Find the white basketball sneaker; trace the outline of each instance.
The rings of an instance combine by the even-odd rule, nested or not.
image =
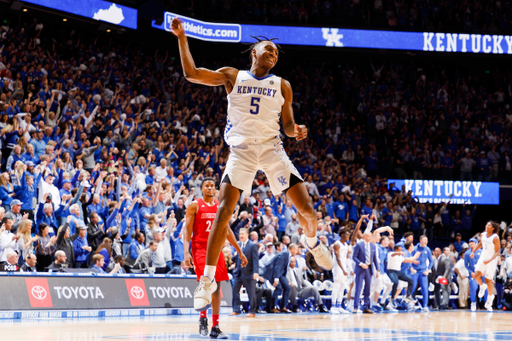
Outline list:
[[[331,307],[331,311],[330,309],[331,314],[336,314],[336,315],[340,314],[340,312],[337,307]]]
[[[472,302],[474,303],[471,303],[471,311],[473,312],[477,310],[477,307],[476,302]]]
[[[201,276],[199,284],[194,293],[194,309],[199,312],[207,310],[211,306],[212,300],[212,295],[217,289],[217,285],[215,280],[211,280],[205,276]]]
[[[490,294],[492,295],[489,295],[485,304],[485,308],[486,308],[488,312],[492,312],[493,310],[493,308],[492,307],[495,295],[494,294]]]
[[[339,314],[350,314],[350,312],[342,308],[338,308]]]
[[[329,271],[330,269],[331,271],[334,266],[334,262],[329,251],[327,247],[325,247],[319,240],[314,248],[310,248],[306,242],[307,248],[313,255],[315,260],[319,266],[325,270]]]
[[[487,288],[487,286],[485,283],[481,285],[478,293],[478,297],[481,298],[485,295],[485,292]]]

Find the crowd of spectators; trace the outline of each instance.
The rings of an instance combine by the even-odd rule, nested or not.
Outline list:
[[[329,25],[333,27],[350,27],[377,28],[406,31],[455,32],[481,34],[510,34],[512,30],[512,20],[509,1],[458,1],[436,0],[419,1],[389,0],[300,0],[283,1],[252,0],[239,3],[229,0],[218,1],[209,0],[202,4],[194,4],[180,8],[181,13],[206,20],[217,21],[278,24],[297,25]]]
[[[0,27],[0,131],[3,173],[0,177],[0,191],[2,228],[0,261],[7,262],[16,251],[19,265],[42,271],[47,270],[94,268],[104,271],[168,272],[185,273],[191,270],[179,266],[183,260],[182,229],[186,206],[200,193],[201,179],[208,175],[220,180],[230,150],[222,140],[227,105],[224,88],[195,86],[184,79],[179,63],[166,52],[140,50],[133,44],[124,44],[50,26],[36,22],[15,25],[10,22]],[[294,90],[294,108],[298,120],[310,127],[310,137],[305,143],[284,139],[285,148],[305,180],[319,218],[318,235],[323,243],[331,245],[341,227],[353,227],[363,214],[374,215],[374,224],[391,227],[398,235],[410,231],[417,235],[453,237],[459,231],[466,239],[473,234],[472,221],[476,206],[420,203],[402,189],[387,183],[387,178],[453,178],[509,181],[512,171],[510,158],[511,90],[511,72],[496,72],[492,83],[486,85],[469,71],[395,62],[364,67],[348,63],[337,69],[321,63],[285,65],[278,72],[290,81]],[[235,232],[244,227],[251,228],[251,238],[260,243],[263,252],[269,243],[298,244],[302,230],[298,224],[294,207],[283,196],[273,195],[263,173],[258,173],[254,180],[252,197],[242,197],[231,224]],[[197,60],[198,65],[221,66],[221,61]],[[315,270],[314,259],[305,255],[308,268]],[[232,65],[243,69],[246,61],[236,60]]]

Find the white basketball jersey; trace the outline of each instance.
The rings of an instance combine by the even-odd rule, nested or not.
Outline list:
[[[345,271],[348,271],[347,266],[347,255],[349,250],[349,246],[345,244],[341,243],[339,240],[335,242],[333,246],[338,244],[340,248],[339,253],[340,251],[340,261],[343,266]],[[341,274],[342,272],[338,263],[336,259],[337,256],[333,247],[332,255],[334,259],[334,265],[333,272],[335,273],[339,273]]]
[[[253,144],[257,144],[278,137],[280,128],[279,121],[284,100],[281,90],[281,78],[271,74],[262,78],[257,77],[249,71],[239,71],[235,83],[231,92],[227,97],[228,101],[228,116],[224,134],[224,138],[227,144],[231,146],[236,146],[248,141]]]
[[[493,234],[489,237],[487,237],[487,232],[483,232],[481,236],[482,248],[483,249],[482,253],[480,257],[484,260],[486,260],[491,259],[495,252],[494,243],[493,244],[494,238],[498,237],[498,235],[497,234]]]

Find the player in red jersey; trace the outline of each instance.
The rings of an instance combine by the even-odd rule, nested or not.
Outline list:
[[[185,263],[190,266],[191,256],[189,250],[189,245],[191,240],[192,255],[194,266],[198,282],[203,274],[206,261],[207,244],[210,230],[216,215],[219,203],[215,198],[216,191],[215,186],[215,179],[207,177],[202,181],[202,190],[203,198],[199,198],[191,203],[186,209],[185,232],[183,239]],[[219,286],[212,296],[212,329],[210,334],[210,338],[226,339],[227,335],[220,331],[219,326],[219,316],[221,299]],[[222,251],[219,255],[215,277],[216,282],[225,281],[229,280],[228,274],[225,263]],[[246,265],[247,261],[236,240],[234,233],[229,228],[227,239],[235,248],[237,252],[242,258],[242,268]],[[202,336],[208,336],[208,330],[207,309],[200,313],[199,331]]]

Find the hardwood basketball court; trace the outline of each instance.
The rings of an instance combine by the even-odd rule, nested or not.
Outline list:
[[[259,315],[251,320],[242,315],[235,317],[221,316],[221,329],[230,336],[230,340],[261,340],[276,341],[299,340],[305,341],[314,340],[429,340],[512,340],[512,314],[507,312],[492,312],[449,311],[448,312],[412,313],[390,313],[367,315],[337,315],[312,313]],[[181,316],[98,318],[64,319],[35,319],[1,320],[1,340],[60,341],[140,340],[202,340],[209,339],[198,335],[198,316],[192,315]]]

